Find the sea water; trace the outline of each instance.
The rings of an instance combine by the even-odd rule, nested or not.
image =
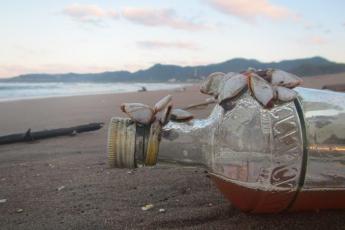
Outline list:
[[[180,88],[186,86],[186,84],[179,84],[157,83],[8,83],[0,82],[0,101],[8,101],[39,98],[71,96],[86,95],[107,94],[127,92],[136,92],[144,87],[149,91],[168,89]]]

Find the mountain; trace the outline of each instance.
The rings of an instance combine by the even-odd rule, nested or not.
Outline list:
[[[275,68],[284,70],[302,76],[312,76],[326,74],[331,74],[345,72],[345,64],[332,62],[321,57],[313,57],[302,59],[286,60],[278,62],[273,62],[265,63],[252,59],[235,58],[221,63],[215,64],[195,66],[187,66],[167,65],[157,64],[147,69],[135,72],[121,71],[84,74],[69,73],[63,74],[28,74],[1,80],[0,81],[13,82],[165,82],[172,79],[180,82],[197,80],[214,72],[240,72],[250,67],[258,69]]]

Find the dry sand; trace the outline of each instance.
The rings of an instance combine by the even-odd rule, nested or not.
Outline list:
[[[102,121],[106,123],[102,130],[78,135],[73,137],[62,137],[44,140],[28,144],[26,143],[0,146],[0,199],[6,199],[6,203],[0,203],[0,229],[135,229],[140,228],[151,229],[162,228],[195,229],[342,229],[345,224],[345,211],[328,211],[292,214],[254,215],[242,213],[225,200],[215,187],[203,168],[160,166],[153,168],[143,168],[130,173],[125,169],[109,169],[107,165],[106,142],[108,122],[112,116],[124,116],[119,109],[121,102],[140,102],[152,104],[167,93],[174,95],[175,108],[202,101],[206,97],[198,93],[197,87],[189,87],[186,92],[163,91],[119,94],[42,99],[0,103],[0,135],[24,131],[29,128],[36,130],[71,126],[85,123]],[[212,106],[205,109],[192,111],[200,117],[207,116]],[[154,204],[154,209],[142,212],[141,207],[150,203]],[[158,213],[160,208],[166,209],[165,213]]]
[[[306,87],[320,89],[324,86],[326,85],[330,85],[345,84],[345,73],[339,73],[337,74],[332,74],[324,75],[309,77],[304,77],[303,79],[304,81],[303,86]]]

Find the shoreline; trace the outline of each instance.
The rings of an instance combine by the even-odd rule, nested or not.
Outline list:
[[[90,92],[80,93],[65,95],[58,95],[36,96],[22,97],[0,98],[0,103],[7,102],[19,101],[28,100],[47,99],[50,98],[61,98],[70,97],[83,96],[104,95],[116,94],[129,93],[135,93],[140,92],[140,85],[139,85],[137,90],[135,91],[117,91],[119,92],[109,90],[105,91],[100,91]],[[147,91],[144,92],[149,92],[165,90],[176,90],[181,88],[192,87],[192,86],[198,84],[196,83],[145,83],[135,82],[135,84],[144,84],[142,86],[146,87]],[[149,86],[145,85],[146,84],[163,84],[170,87],[167,87],[150,89]],[[131,84],[129,83],[122,83],[125,84]],[[90,84],[94,84],[92,83],[87,83]],[[27,83],[25,84],[29,84],[31,83]],[[97,84],[99,83],[94,83]],[[158,85],[153,85],[156,86]]]

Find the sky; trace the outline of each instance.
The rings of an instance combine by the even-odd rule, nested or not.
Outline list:
[[[341,0],[208,0],[176,0],[172,1],[150,0],[106,0],[69,1],[63,0],[0,0],[0,78],[9,77],[29,73],[57,73],[76,72],[81,73],[125,70],[132,71],[148,68],[157,63],[183,65],[201,65],[222,62],[236,57],[256,59],[262,61],[275,61],[316,56],[321,56],[333,61],[345,63],[345,1]]]

